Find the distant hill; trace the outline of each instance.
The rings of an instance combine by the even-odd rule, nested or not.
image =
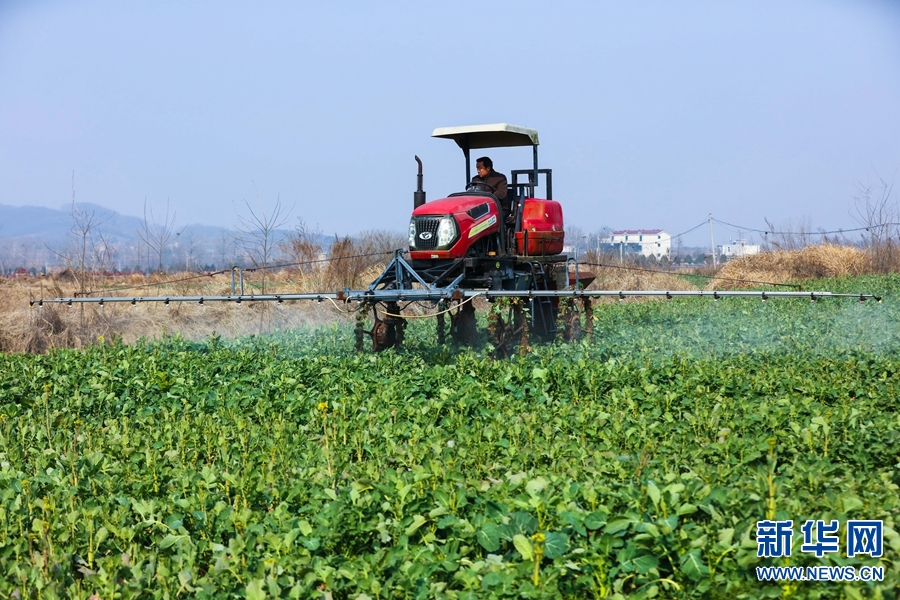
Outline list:
[[[13,266],[50,266],[61,263],[58,253],[64,253],[73,241],[71,205],[67,205],[57,209],[29,206],[0,205],[0,270],[8,270]],[[236,258],[235,239],[237,232],[225,228],[198,224],[184,225],[176,221],[165,261],[174,264],[189,262],[196,266],[212,263],[233,262]],[[78,208],[92,217],[96,225],[94,233],[102,234],[104,240],[117,250],[116,268],[127,268],[145,263],[146,249],[140,250],[143,246],[138,233],[142,226],[142,218],[125,215],[96,204],[79,203]],[[99,236],[95,236],[94,241],[99,241]]]
[[[70,206],[61,209],[27,206],[10,206],[0,204],[0,240],[34,240],[48,243],[65,239],[69,233],[72,225]],[[99,205],[86,203],[77,205],[81,210],[93,215],[103,233],[110,241],[119,242],[127,241],[136,236],[142,220],[135,217],[125,216]]]
[[[14,240],[23,238],[45,241],[64,239],[69,235],[72,226],[71,207],[66,205],[61,209],[27,206],[12,206],[0,204],[0,240]],[[99,205],[88,203],[79,203],[78,208],[87,213],[92,214],[98,224],[98,228],[110,242],[131,242],[138,238],[138,231],[141,227],[142,219],[137,217],[124,215]],[[234,235],[233,231],[225,228],[198,224],[185,225],[175,222],[175,232],[193,233],[207,237],[219,236],[223,233]]]
[[[29,206],[12,206],[0,204],[0,275],[18,267],[42,269],[65,262],[59,255],[64,254],[73,242],[71,206],[67,204],[59,209]],[[164,255],[164,264],[189,269],[215,265],[220,267],[246,262],[238,242],[239,232],[227,228],[197,224],[185,225],[176,221],[169,244]],[[104,240],[115,249],[115,269],[146,268],[149,254],[138,233],[142,228],[142,218],[120,214],[103,206],[87,203],[79,203],[77,208],[91,215],[97,224],[95,232],[102,234]],[[293,230],[286,229],[275,231],[275,239],[285,238]],[[333,236],[318,236],[322,245],[327,248]]]

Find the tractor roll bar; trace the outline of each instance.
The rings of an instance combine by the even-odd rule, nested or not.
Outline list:
[[[471,181],[470,149],[474,149],[504,147],[533,146],[533,168],[534,180],[537,181],[538,171],[538,153],[537,146],[539,145],[538,132],[533,129],[504,123],[494,124],[436,128],[431,136],[454,140],[464,153],[466,162],[466,185]]]

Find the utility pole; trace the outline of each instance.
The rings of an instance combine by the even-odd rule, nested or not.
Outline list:
[[[712,254],[712,262],[714,269],[717,265],[714,241],[712,221],[711,213],[710,211],[708,219],[710,231],[711,246]]]

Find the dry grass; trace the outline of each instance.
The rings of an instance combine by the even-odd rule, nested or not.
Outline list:
[[[673,274],[658,272],[649,272],[655,270],[635,266],[629,267],[625,268],[610,266],[599,267],[595,266],[580,268],[584,270],[588,270],[596,276],[595,281],[589,285],[587,289],[602,290],[637,290],[644,291],[661,290],[665,291],[692,290],[699,289],[683,278]],[[652,301],[661,299],[654,297],[629,297],[622,301],[629,302]],[[611,297],[601,300],[610,302],[617,301]]]
[[[591,272],[599,276],[587,289],[610,290],[661,290],[665,291],[692,290],[697,288],[684,279],[676,275],[664,273],[649,273],[637,271],[625,271],[617,270],[613,272],[606,272],[608,268],[592,268]]]
[[[717,277],[722,278],[710,282],[706,289],[713,290],[738,289],[759,286],[758,282],[781,283],[791,283],[814,278],[852,276],[871,272],[873,266],[870,256],[864,251],[848,246],[825,244],[826,245],[807,246],[799,250],[786,250],[762,253],[732,260],[719,270]]]
[[[214,334],[229,337],[267,333],[283,329],[349,320],[349,307],[338,303],[337,307],[330,302],[286,302],[281,307],[269,302],[245,302],[239,306],[232,302],[172,303],[167,306],[161,303],[105,303],[103,309],[97,304],[75,304],[71,307],[50,302],[29,307],[29,300],[74,296],[75,287],[72,282],[44,277],[25,277],[14,281],[0,279],[0,351],[42,353],[53,348],[80,348],[103,339],[121,338],[125,343],[132,343],[141,338],[155,338],[177,333],[189,340],[203,340]],[[219,275],[172,283],[155,284],[192,276],[192,274],[175,274],[168,276],[130,276],[107,282],[104,290],[93,296],[114,297],[176,296],[189,295],[229,295],[231,291],[231,275]],[[300,293],[310,291],[332,291],[327,288],[312,287],[319,283],[311,278],[291,279],[289,274],[279,274],[267,282],[268,293]],[[260,293],[256,273],[246,273],[244,281],[246,294]]]
[[[654,290],[673,291],[698,289],[688,281],[676,274],[664,273],[665,267],[651,261],[642,263],[627,259],[620,267],[618,255],[614,254],[589,251],[578,261],[586,263],[579,269],[589,271],[595,275],[597,279],[587,288],[598,290]]]

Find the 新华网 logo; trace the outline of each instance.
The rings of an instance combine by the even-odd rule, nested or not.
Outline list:
[[[850,558],[862,555],[867,555],[873,558],[881,557],[883,553],[883,520],[848,520],[846,524],[845,537],[846,556]],[[758,549],[757,557],[791,557],[793,533],[793,520],[765,520],[757,522],[756,540]],[[806,520],[800,529],[803,536],[803,542],[800,548],[801,552],[813,554],[820,558],[826,554],[840,552],[840,523],[836,520],[827,521],[821,520]]]

